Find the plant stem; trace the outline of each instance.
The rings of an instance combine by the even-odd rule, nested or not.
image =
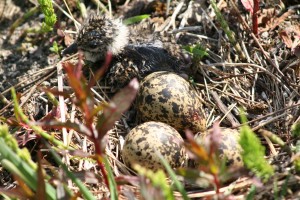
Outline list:
[[[253,33],[257,36],[258,32],[258,21],[257,12],[259,9],[259,0],[254,0],[253,14],[252,17]]]
[[[100,168],[100,170],[103,176],[104,180],[105,183],[108,189],[109,189],[109,184],[107,175],[104,165],[102,161],[102,157],[101,144],[101,140],[100,142],[97,138],[93,138],[93,142],[95,146],[95,150],[96,158],[98,164]]]

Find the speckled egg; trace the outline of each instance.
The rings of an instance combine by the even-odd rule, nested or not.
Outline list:
[[[171,72],[160,71],[151,74],[147,76],[142,80],[137,97],[137,108],[140,118],[144,121],[160,121],[169,124],[180,132],[189,129],[195,132],[204,131],[206,128],[206,121],[202,109],[202,105],[199,98],[196,94],[196,91],[191,87],[190,83],[183,78],[176,74]]]
[[[221,128],[221,136],[219,149],[220,153],[220,157],[221,159],[225,159],[226,157],[226,166],[240,167],[243,166],[243,163],[241,155],[241,148],[238,141],[240,137],[239,132],[235,129],[225,128]],[[196,141],[200,144],[204,144],[205,141],[209,135],[211,131],[209,130],[197,136],[196,137]]]
[[[175,129],[168,125],[160,122],[155,122],[147,122],[137,126],[131,130],[125,138],[124,145],[122,151],[122,157],[124,162],[128,167],[132,168],[134,164],[138,164],[142,166],[155,171],[159,169],[164,169],[164,168],[160,161],[159,157],[157,153],[160,153],[169,163],[172,168],[177,168],[182,166],[185,162],[186,157],[186,153],[184,148],[182,144],[183,140],[181,136]]]

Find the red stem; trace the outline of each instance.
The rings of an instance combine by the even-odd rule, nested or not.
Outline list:
[[[101,160],[102,155],[101,146],[100,142],[95,138],[93,138],[94,142],[93,140],[95,147],[95,151],[97,162],[100,168],[100,170],[103,176],[104,180],[105,183],[109,190],[109,186],[107,174],[104,166]]]
[[[257,13],[259,9],[259,0],[254,0],[253,14],[252,16],[253,32],[257,37],[258,34],[258,20]]]
[[[213,174],[215,184],[216,188],[216,194],[219,194],[220,192],[220,183],[217,175],[215,174]]]

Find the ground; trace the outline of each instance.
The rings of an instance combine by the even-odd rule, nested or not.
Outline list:
[[[255,132],[266,149],[267,160],[275,168],[275,174],[264,184],[252,174],[242,170],[234,174],[230,180],[222,183],[221,193],[231,188],[230,195],[225,197],[219,194],[219,198],[243,199],[248,195],[253,184],[257,186],[254,199],[272,199],[276,198],[295,199],[300,196],[299,178],[294,161],[300,158],[295,149],[298,137],[292,134],[293,126],[299,122],[300,104],[299,77],[300,73],[299,54],[300,37],[299,4],[295,1],[260,1],[256,21],[253,17],[253,8],[248,1],[218,1],[216,6],[222,15],[217,14],[210,1],[199,0],[193,1],[171,1],[170,6],[164,1],[155,1],[148,3],[141,1],[116,1],[111,1],[112,9],[110,14],[115,18],[126,18],[149,13],[150,18],[129,26],[132,32],[131,43],[154,42],[153,32],[158,31],[164,47],[172,54],[183,60],[189,68],[187,75],[202,102],[207,127],[211,128],[215,122],[219,122],[220,126],[237,129],[241,127],[240,108],[244,109],[251,129]],[[38,159],[39,150],[45,148],[40,137],[23,124],[12,121],[15,117],[10,88],[14,87],[25,114],[33,121],[41,121],[55,107],[44,91],[36,88],[43,86],[53,89],[63,87],[65,91],[72,93],[67,81],[60,77],[61,69],[61,61],[65,59],[77,64],[78,56],[65,58],[53,51],[53,42],[57,43],[61,50],[69,46],[76,37],[76,29],[71,19],[62,12],[68,10],[62,0],[56,0],[54,6],[57,22],[51,32],[42,32],[40,27],[45,17],[35,1],[4,0],[0,2],[0,87],[1,97],[0,108],[1,124],[8,123],[20,146],[28,148],[34,160]],[[140,119],[131,118],[136,115],[132,110],[116,122],[113,129],[109,131],[109,138],[106,150],[115,176],[132,175],[122,164],[119,147],[126,133],[136,125]],[[82,1],[81,7],[77,7],[76,1],[67,1],[70,11],[78,22],[82,24],[87,13],[96,12],[97,6],[93,1]],[[75,156],[84,157],[83,152],[93,153],[95,150],[91,141],[75,131],[71,133],[71,145],[84,151]],[[98,168],[95,162],[73,158],[69,162],[70,169],[77,172],[83,171],[88,172]],[[215,192],[211,186],[205,189],[193,186],[185,186],[190,198],[211,197]],[[129,198],[133,194],[138,195],[137,179],[125,178],[128,183],[122,189],[120,198]],[[97,198],[105,197],[106,191],[104,183],[93,183],[99,179],[93,175],[87,183]],[[71,98],[67,98],[65,104],[67,110],[66,119],[82,120],[83,114],[71,102]],[[13,187],[13,180],[7,171],[1,169],[1,187],[7,189]],[[97,85],[95,98],[99,101],[112,96],[107,87]],[[48,163],[46,168],[56,167],[51,156],[45,153],[45,159]],[[53,133],[58,140],[66,140],[56,128]],[[196,45],[201,46],[190,54],[183,50]],[[93,69],[85,69],[84,75],[90,76]],[[56,109],[55,117],[59,117],[60,109]],[[106,0],[102,2],[104,6],[109,7]],[[110,13],[109,8],[104,13]],[[255,27],[256,23],[258,28],[256,33]],[[87,174],[81,176],[87,179]],[[205,56],[198,56],[206,52]]]

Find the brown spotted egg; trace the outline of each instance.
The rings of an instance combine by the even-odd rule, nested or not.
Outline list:
[[[183,140],[181,136],[175,129],[168,125],[160,122],[152,122],[147,122],[137,126],[131,130],[125,138],[124,145],[122,151],[122,157],[124,162],[128,167],[132,168],[134,164],[138,164],[142,166],[155,171],[159,169],[164,169],[162,164],[158,155],[161,154],[165,160],[169,163],[172,168],[176,168],[181,167],[185,163],[186,155],[185,150],[182,144]]]
[[[238,131],[235,129],[225,128],[221,128],[221,137],[219,147],[220,158],[222,159],[226,159],[226,166],[240,167],[243,166],[243,163],[241,155],[241,148],[239,144],[239,140],[240,136]],[[196,142],[200,144],[204,144],[206,139],[208,139],[208,137],[211,131],[209,130],[205,132],[200,134],[201,135],[196,136]]]
[[[159,71],[161,72],[155,72],[145,77],[141,82],[139,91],[137,97],[137,110],[142,121],[160,121],[170,125],[179,131],[183,131],[188,128],[194,132],[204,131],[206,128],[206,122],[202,110],[202,105],[199,98],[196,93],[196,92],[191,86],[188,81],[176,74],[171,72]]]

